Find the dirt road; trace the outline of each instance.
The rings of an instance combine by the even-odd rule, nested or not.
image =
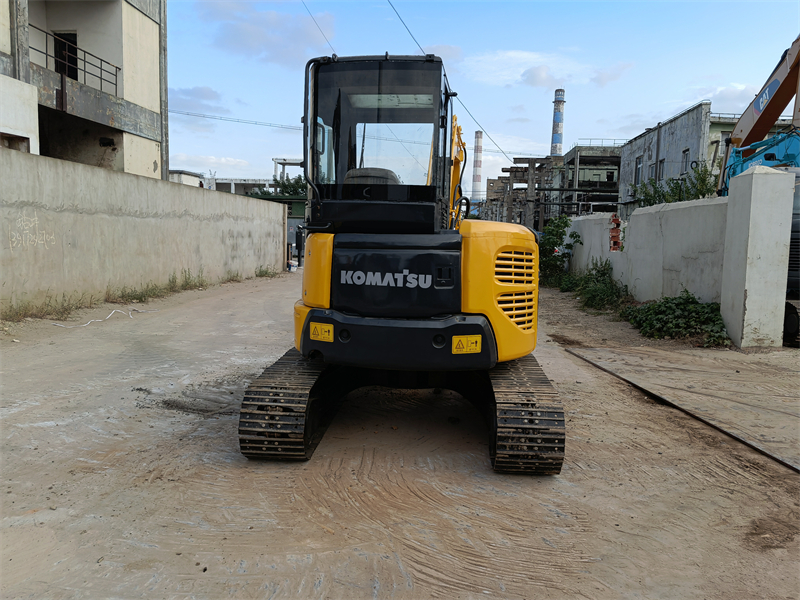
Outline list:
[[[567,459],[561,476],[540,478],[499,475],[490,470],[485,429],[476,412],[457,395],[363,389],[350,396],[309,463],[289,464],[248,462],[237,451],[235,414],[246,382],[291,346],[291,307],[299,292],[299,275],[288,275],[181,294],[136,308],[158,312],[115,314],[105,321],[66,330],[41,321],[12,325],[2,337],[2,541],[0,595],[4,598],[439,598],[798,598],[800,480],[796,474],[675,410],[659,404],[568,353],[546,334],[599,346],[594,320],[572,330],[569,301],[557,293],[543,292],[538,358],[560,391],[568,414]],[[601,334],[611,346],[640,340],[625,324],[612,324]],[[77,314],[72,326],[105,316],[115,307],[109,305]]]

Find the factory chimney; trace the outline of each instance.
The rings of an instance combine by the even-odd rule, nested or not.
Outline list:
[[[481,190],[481,178],[482,156],[482,144],[483,132],[479,130],[475,132],[473,168],[471,196],[472,200],[475,201],[484,200],[484,195]]]
[[[563,121],[565,98],[565,89],[557,89],[555,90],[552,134],[551,147],[550,156],[562,156],[563,128]]]

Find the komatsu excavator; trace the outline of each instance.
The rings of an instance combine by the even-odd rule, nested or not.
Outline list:
[[[309,460],[345,395],[363,385],[410,389],[441,388],[455,390],[477,407],[489,426],[491,463],[496,471],[542,475],[560,473],[564,455],[565,431],[563,411],[554,389],[531,353],[536,346],[538,287],[538,249],[533,232],[520,225],[466,219],[468,200],[462,197],[460,182],[467,151],[451,104],[456,94],[450,90],[441,59],[435,56],[384,56],[316,58],[308,62],[305,73],[304,166],[308,187],[302,297],[294,306],[295,346],[251,383],[244,395],[239,422],[240,451],[249,458]]]

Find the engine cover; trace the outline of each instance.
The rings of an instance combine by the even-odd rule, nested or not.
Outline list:
[[[442,232],[434,234],[337,234],[334,239],[331,280],[331,308],[338,311],[370,317],[401,318],[416,318],[459,313],[461,306],[461,279],[460,274],[461,236],[456,232]]]

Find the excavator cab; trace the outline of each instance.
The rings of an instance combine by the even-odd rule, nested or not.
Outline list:
[[[389,57],[320,58],[311,60],[306,67],[305,134],[304,161],[310,196],[306,214],[307,230],[331,233],[433,233],[446,226],[449,178],[448,152],[451,97],[441,60],[433,55]]]

